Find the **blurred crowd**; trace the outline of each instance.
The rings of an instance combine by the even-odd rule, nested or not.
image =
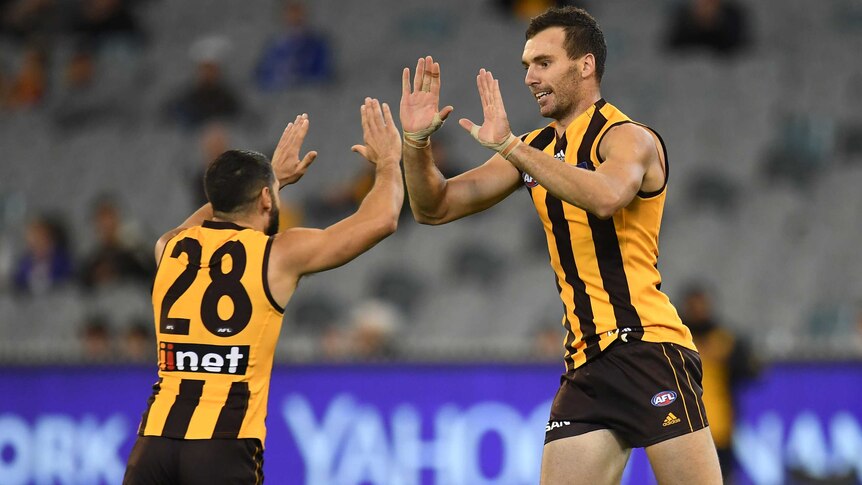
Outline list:
[[[148,27],[148,7],[159,0],[2,0],[0,8],[0,116],[13,117],[28,111],[38,111],[50,120],[56,133],[68,133],[94,125],[135,124],[141,101],[135,94],[150,82],[146,53],[155,40]],[[276,23],[257,53],[245,80],[226,76],[224,66],[232,61],[230,41],[218,35],[201,36],[188,46],[187,79],[158,101],[157,117],[198,147],[193,153],[183,154],[176,176],[186,180],[188,206],[190,211],[206,202],[201,176],[210,160],[237,143],[236,127],[260,116],[245,100],[250,91],[266,93],[312,87],[328,88],[344,75],[327,29],[309,15],[310,5],[294,0],[281,2]],[[145,293],[155,272],[152,245],[159,233],[138,223],[123,196],[106,189],[90,203],[89,227],[69,227],[63,210],[28,215],[9,245],[0,247],[0,290],[20,300],[72,289],[84,298],[113,286],[130,285]],[[399,358],[398,335],[410,318],[410,296],[421,290],[410,275],[396,272],[381,276],[366,300],[348,309],[311,297],[297,303],[292,315],[316,329],[321,352],[328,360]],[[658,43],[672,56],[696,52],[712,54],[718,63],[743,53],[757,42],[745,4],[729,0],[690,0],[673,3]],[[148,360],[152,336],[152,317],[144,312],[122,322],[111,321],[112,316],[88,309],[78,330],[84,355],[94,358],[122,355],[131,360]],[[283,200],[281,228],[303,225],[322,227],[352,212],[372,185],[373,168],[369,165],[344,181],[296,200]],[[563,333],[557,315],[541,315],[532,330],[533,341],[525,345],[534,358],[559,360]],[[499,278],[499,261],[483,247],[466,247],[453,257],[462,273],[492,282]],[[500,15],[525,20],[553,5],[576,4],[590,9],[591,2],[539,0],[487,0]],[[451,158],[445,137],[435,138],[435,158],[446,177],[457,174],[462,168]],[[708,356],[715,346],[722,362],[737,354],[725,335],[700,340]],[[699,196],[723,205],[731,189],[717,187],[713,178],[697,189]],[[776,170],[791,170],[788,158],[805,150],[791,149],[776,141]],[[704,329],[691,322],[692,329],[712,336],[713,328]],[[803,175],[812,165],[799,162]],[[799,131],[789,130],[790,136],[799,141]],[[544,250],[538,233],[537,251]],[[407,205],[402,216],[410,218]]]

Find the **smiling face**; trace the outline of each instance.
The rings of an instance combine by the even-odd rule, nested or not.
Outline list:
[[[537,101],[542,116],[562,122],[572,117],[577,111],[581,103],[589,95],[586,77],[589,73],[591,53],[575,59],[569,58],[565,48],[565,30],[561,27],[551,27],[538,33],[526,42],[522,58],[522,62],[526,70],[525,83]]]

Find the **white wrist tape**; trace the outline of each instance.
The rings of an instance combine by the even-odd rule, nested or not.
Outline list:
[[[502,142],[496,143],[483,141],[479,138],[478,133],[480,128],[478,125],[474,125],[470,132],[474,139],[475,139],[483,146],[491,149],[499,153],[503,158],[508,160],[508,157],[514,150],[520,142],[520,139],[511,133]]]
[[[434,117],[430,125],[426,128],[413,132],[404,131],[404,139],[405,143],[415,148],[424,148],[430,145],[430,136],[442,126],[444,122],[440,117],[439,113],[435,113]]]

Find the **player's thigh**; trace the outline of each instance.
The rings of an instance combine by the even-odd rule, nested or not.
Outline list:
[[[176,470],[177,443],[169,438],[155,437],[139,437],[136,440],[129,457],[122,485],[169,485],[177,483]]]
[[[626,444],[615,432],[605,429],[601,429],[576,436],[554,440],[544,446],[541,470],[541,485],[610,485],[619,483],[631,451]]]
[[[181,475],[183,485],[260,485],[263,481],[263,450],[259,440],[253,439],[212,439],[210,440],[188,440],[183,450],[180,462]]]
[[[722,478],[717,453],[711,436],[710,429],[706,427],[694,432],[686,434],[646,447],[646,452],[659,485],[680,485],[689,484],[712,485],[722,485]]]

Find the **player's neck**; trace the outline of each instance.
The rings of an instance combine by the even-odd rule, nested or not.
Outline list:
[[[219,222],[226,222],[235,224],[241,227],[259,230],[263,231],[254,223],[253,218],[244,214],[227,214],[218,212],[214,212],[212,220]]]
[[[601,94],[599,90],[595,90],[581,97],[569,114],[562,118],[563,119],[556,120],[555,130],[558,137],[562,137],[569,125],[598,101],[601,99]]]

